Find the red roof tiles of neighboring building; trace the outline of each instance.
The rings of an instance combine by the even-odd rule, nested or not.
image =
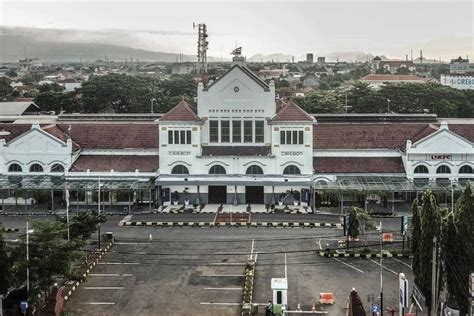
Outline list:
[[[159,167],[159,156],[150,156],[114,155],[81,155],[73,164],[71,168],[71,172],[84,172],[89,169],[92,172],[103,172],[113,170],[117,172],[135,172],[136,169],[140,172],[155,172]]]
[[[414,75],[401,75],[381,74],[370,74],[360,79],[362,81],[383,81],[381,82],[390,81],[428,81],[428,79],[424,78]]]
[[[405,149],[406,141],[411,140],[415,142],[423,138],[436,131],[437,127],[430,124],[402,124],[399,123],[395,124],[325,124],[315,125],[313,129],[313,148],[317,150],[322,149]]]
[[[157,124],[133,124],[129,123],[81,123],[63,124],[57,125],[66,132],[71,125],[71,137],[82,149],[125,149],[130,148],[149,149],[158,148],[159,132]]]
[[[286,104],[280,110],[272,119],[272,121],[276,122],[280,121],[284,122],[289,121],[314,121],[315,119],[296,104],[291,100]]]
[[[316,174],[350,173],[391,173],[396,174],[401,173],[405,173],[405,171],[401,157],[313,157],[313,167]]]
[[[174,107],[159,119],[159,121],[200,121],[200,119],[196,114],[189,104],[186,101],[182,100]]]

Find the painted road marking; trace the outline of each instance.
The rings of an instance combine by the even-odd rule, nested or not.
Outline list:
[[[332,259],[333,259],[353,269],[359,272],[364,274],[365,272],[359,269],[352,265],[342,261],[336,258],[332,257]]]
[[[242,287],[229,287],[227,288],[203,288],[206,290],[239,290],[239,291],[243,289]]]
[[[385,266],[384,267],[382,263],[382,267],[389,271],[395,275],[397,275],[399,274],[394,271]],[[380,267],[380,263],[376,262],[376,261],[371,259],[372,262],[376,264]]]
[[[204,305],[213,305],[230,306],[241,306],[241,303],[234,303],[218,302],[202,302],[199,304]]]
[[[140,265],[140,263],[138,262],[100,262],[97,264],[102,265]]]
[[[105,277],[127,277],[134,276],[131,274],[119,274],[105,273],[101,274],[97,273],[91,273],[90,276]]]
[[[241,274],[236,274],[220,275],[214,274],[210,274],[208,275],[202,275],[202,277],[243,277],[243,275]]]
[[[145,244],[150,244],[150,242],[116,242],[113,244],[118,245],[130,245]]]
[[[115,302],[84,302],[86,303],[82,303],[80,304],[91,305],[115,305]]]
[[[245,265],[248,263],[244,262],[217,262],[215,263],[209,263],[209,265],[219,266],[223,265],[238,266]]]
[[[109,287],[83,287],[83,289],[92,290],[121,290],[125,287],[118,286],[114,287],[113,286]]]
[[[392,259],[406,266],[412,270],[412,269],[411,265],[408,264],[400,260],[393,257],[392,258]]]

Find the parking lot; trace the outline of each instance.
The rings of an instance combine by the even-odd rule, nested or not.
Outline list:
[[[271,299],[270,279],[288,276],[288,301],[291,310],[300,304],[303,310],[310,310],[313,304],[317,304],[320,292],[332,292],[337,299],[333,306],[317,306],[317,310],[327,310],[329,315],[344,315],[348,296],[352,287],[357,287],[367,311],[370,307],[369,300],[376,300],[380,290],[380,268],[378,259],[340,258],[321,258],[317,252],[320,238],[342,238],[342,230],[325,228],[226,228],[170,227],[165,228],[151,227],[118,227],[116,218],[104,223],[104,229],[113,231],[117,241],[98,266],[94,269],[87,282],[82,284],[66,304],[66,309],[73,314],[116,315],[138,314],[143,315],[187,315],[191,314],[214,315],[240,315],[245,264],[251,253],[257,256],[254,301],[263,305]],[[412,280],[409,259],[383,258],[384,307],[398,309],[398,273],[403,272]]]

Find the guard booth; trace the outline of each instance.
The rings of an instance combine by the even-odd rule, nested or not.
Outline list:
[[[283,310],[287,310],[288,306],[287,301],[287,297],[288,283],[286,278],[272,278],[271,281],[271,287],[273,294],[273,312],[276,316],[281,314]]]

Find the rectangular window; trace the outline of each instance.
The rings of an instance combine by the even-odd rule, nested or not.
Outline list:
[[[168,133],[168,144],[173,144],[173,131],[169,130]]]
[[[252,143],[253,141],[253,126],[252,121],[244,121],[244,142],[247,143]]]
[[[218,121],[216,120],[212,120],[210,121],[209,122],[209,132],[210,142],[217,142],[219,141],[218,132]]]
[[[280,144],[284,145],[285,143],[286,145],[285,138],[285,131],[280,131]]]
[[[187,130],[189,131],[186,131],[186,144],[191,144],[191,131]]]
[[[232,121],[232,141],[235,143],[241,143],[241,121]]]
[[[174,143],[172,144],[179,144],[180,142],[179,130],[175,130],[174,133]]]
[[[263,143],[264,141],[264,122],[262,121],[255,121],[255,142],[258,143]]]
[[[292,131],[292,144],[298,144],[298,131]]]
[[[299,131],[299,133],[298,144],[302,144],[304,143],[304,139],[303,137],[304,133],[303,131]]]
[[[185,140],[186,135],[186,131],[185,130],[181,130],[180,133],[180,142],[178,143],[182,144],[186,144],[186,138]]]
[[[221,142],[229,142],[230,140],[230,122],[228,121],[221,121]]]
[[[286,131],[286,144],[292,144],[291,139],[291,131]]]

